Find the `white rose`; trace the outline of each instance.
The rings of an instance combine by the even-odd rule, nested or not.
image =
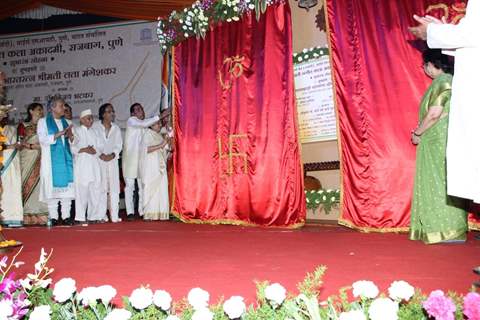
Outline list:
[[[97,288],[99,297],[104,305],[108,305],[116,295],[117,294],[117,290],[110,285],[103,285]]]
[[[11,300],[1,300],[0,303],[0,319],[8,319],[8,317],[12,315],[14,310],[13,309],[12,303]]]
[[[192,288],[188,294],[187,299],[189,303],[193,308],[195,310],[208,308],[209,297],[209,293],[206,291],[200,288]]]
[[[131,312],[127,311],[129,310],[121,309],[114,309],[106,316],[104,320],[126,320],[130,319],[131,315]]]
[[[226,301],[223,305],[223,309],[224,311],[230,319],[236,319],[241,317],[246,310],[246,306],[244,302],[244,298],[239,296],[232,296],[231,298]]]
[[[388,298],[378,298],[373,301],[369,309],[369,316],[371,320],[397,320],[399,315],[397,315],[399,308],[398,303],[395,302]]]
[[[377,297],[379,293],[379,289],[378,288],[373,282],[369,281],[362,280],[356,282],[352,284],[353,290],[353,294],[355,298],[359,297],[373,299]]]
[[[131,304],[135,309],[142,310],[146,308],[152,304],[153,300],[153,293],[151,289],[142,287],[134,290],[129,298],[129,300]]]
[[[397,301],[406,300],[404,301],[409,301],[412,296],[414,295],[415,291],[414,287],[412,286],[408,283],[404,281],[394,281],[390,286],[388,290],[389,294],[389,297],[393,300]]]
[[[50,306],[46,305],[41,305],[43,306],[39,306],[35,307],[35,308],[30,315],[29,319],[32,320],[50,320],[50,316],[51,310]]]
[[[202,308],[195,310],[195,311],[192,316],[191,320],[213,320],[213,313],[207,308]]]
[[[172,299],[171,295],[166,291],[162,290],[156,290],[153,297],[153,303],[158,307],[164,311],[168,311],[171,307]]]
[[[96,287],[89,287],[82,289],[78,296],[78,300],[82,302],[82,305],[87,306],[92,305],[96,305],[97,301],[100,297],[99,296],[99,292]]]
[[[339,320],[367,320],[367,319],[364,313],[360,310],[352,310],[352,311],[340,313]]]
[[[275,308],[281,305],[285,299],[286,297],[286,290],[283,286],[278,283],[274,283],[266,287],[265,291],[265,295],[266,299],[268,299],[273,308]]]
[[[55,284],[55,286],[53,290],[53,295],[55,300],[60,303],[63,303],[71,298],[73,294],[76,290],[76,281],[70,278],[63,278]]]

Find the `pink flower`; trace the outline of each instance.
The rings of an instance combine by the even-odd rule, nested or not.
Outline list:
[[[475,292],[470,292],[465,296],[464,301],[464,311],[463,311],[468,320],[473,320],[480,319],[480,294],[479,294]]]
[[[432,317],[437,320],[454,320],[454,314],[456,310],[455,305],[451,299],[445,296],[443,291],[440,290],[436,290],[431,292],[431,293],[427,300],[423,302],[423,308],[427,311],[428,315]]]

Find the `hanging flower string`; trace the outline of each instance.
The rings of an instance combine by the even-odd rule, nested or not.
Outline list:
[[[282,3],[286,0],[204,0],[195,2],[190,6],[181,11],[172,11],[168,18],[158,20],[157,31],[157,35],[160,46],[162,52],[164,52],[170,47],[174,46],[182,41],[191,37],[204,38],[211,24],[221,22],[232,22],[239,21],[244,14],[255,12],[258,21],[260,18],[261,14],[265,12],[268,6],[279,3]]]
[[[306,201],[306,205],[307,209],[316,210],[321,206],[322,206],[326,214],[330,214],[333,207],[338,205],[340,201],[340,190],[336,189],[332,190],[333,189],[321,190],[305,190]]]
[[[293,54],[293,60],[294,64],[296,64],[306,62],[313,59],[317,59],[323,56],[328,55],[329,55],[329,49],[326,47],[314,47],[310,48],[306,48],[301,51],[301,52]]]

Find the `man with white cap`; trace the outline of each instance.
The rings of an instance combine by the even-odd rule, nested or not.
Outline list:
[[[62,218],[65,224],[71,224],[70,212],[71,202],[74,198],[73,167],[73,163],[70,144],[73,140],[72,126],[70,122],[64,118],[64,99],[55,97],[49,103],[49,111],[46,116],[38,121],[37,128],[37,132],[41,148],[40,192],[39,197],[40,201],[47,203],[50,220],[54,226],[58,223],[58,204],[60,201]]]
[[[97,206],[99,202],[101,187],[101,173],[97,150],[100,148],[98,139],[92,126],[94,121],[92,111],[88,109],[80,112],[80,126],[74,129],[74,139],[72,143],[72,151],[74,155],[75,199],[75,220],[78,222],[85,222],[85,213],[89,222],[96,222],[105,221],[105,213],[99,213]]]

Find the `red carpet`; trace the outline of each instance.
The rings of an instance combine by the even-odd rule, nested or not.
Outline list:
[[[125,222],[118,224],[91,225],[87,227],[57,227],[49,230],[43,227],[4,230],[5,237],[22,241],[25,247],[19,259],[28,263],[16,272],[22,275],[32,272],[42,247],[55,249],[49,266],[56,268],[53,277],[54,281],[64,277],[73,277],[77,282],[77,288],[94,285],[111,284],[118,290],[117,300],[142,284],[149,284],[152,289],[166,289],[177,299],[185,296],[192,287],[198,286],[210,292],[212,301],[216,301],[219,296],[242,295],[251,301],[255,296],[255,279],[281,283],[290,290],[295,290],[296,283],[303,279],[305,273],[322,264],[328,266],[322,297],[335,293],[340,287],[349,285],[357,280],[372,280],[384,291],[393,280],[405,280],[429,293],[433,289],[454,290],[465,294],[476,277],[470,269],[480,263],[479,253],[480,241],[474,239],[471,233],[466,244],[432,245],[409,241],[406,234],[364,234],[339,227],[309,226],[299,230],[286,230],[186,224],[170,222]]]

